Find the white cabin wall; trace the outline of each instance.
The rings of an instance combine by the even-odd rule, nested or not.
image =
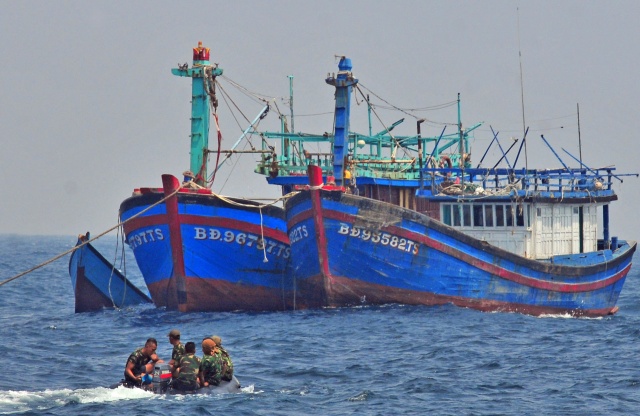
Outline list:
[[[490,203],[483,205],[493,207],[488,210],[484,210],[482,216],[483,225],[477,226],[472,214],[465,220],[465,207],[470,211],[471,204],[440,204],[440,217],[444,223],[453,227],[476,239],[485,241],[495,246],[515,254],[528,258],[532,258],[533,239],[531,223],[533,216],[528,205],[510,202],[494,204]],[[499,225],[496,210],[503,209],[511,211],[513,225],[507,225],[507,212],[503,210],[503,224]],[[458,224],[453,218],[453,214],[445,215],[444,211],[450,208],[460,213]],[[517,219],[520,206],[522,210],[522,223]],[[489,214],[491,219],[487,221]]]
[[[495,246],[510,252],[526,257],[530,257],[527,251],[527,243],[529,232],[522,229],[514,229],[510,230],[480,231],[467,229],[463,230],[465,234],[477,239],[487,242]]]
[[[483,206],[487,208],[477,220],[469,213],[474,212],[470,203],[447,203],[440,206],[440,217],[445,224],[452,226],[468,235],[520,256],[536,259],[546,259],[555,255],[580,254],[580,205],[563,203],[535,203],[531,204],[503,203],[494,204],[486,202]],[[597,204],[583,205],[583,252],[592,252],[597,250],[599,223]],[[513,214],[513,225],[499,224],[497,210],[504,206],[504,216],[508,208]],[[523,212],[517,226],[515,219],[517,211],[522,206]]]
[[[535,250],[533,254],[534,258],[543,259],[554,255],[573,254],[580,253],[580,236],[579,205],[557,204],[534,204],[532,210],[534,218],[532,234]],[[597,250],[598,230],[598,223],[597,206],[593,205],[583,205],[583,252],[590,252]]]

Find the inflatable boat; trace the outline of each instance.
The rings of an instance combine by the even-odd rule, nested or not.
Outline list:
[[[164,363],[156,363],[154,370],[153,375],[144,375],[141,385],[134,385],[123,379],[118,383],[111,386],[111,388],[116,388],[120,386],[124,386],[130,388],[137,388],[157,394],[166,394],[170,395],[183,394],[215,394],[238,393],[241,391],[241,386],[239,381],[234,375],[230,381],[221,381],[219,385],[203,387],[193,390],[179,390],[172,387],[172,378],[171,371],[168,364]]]

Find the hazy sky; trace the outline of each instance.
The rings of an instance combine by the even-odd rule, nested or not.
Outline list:
[[[179,175],[189,167],[190,80],[170,75],[177,63],[192,62],[191,49],[200,40],[211,49],[211,60],[223,67],[225,76],[250,90],[275,98],[281,111],[287,113],[288,77],[294,75],[295,131],[320,132],[332,130],[333,90],[323,82],[328,72],[337,71],[336,54],[352,57],[354,74],[365,86],[398,107],[418,109],[451,101],[461,94],[463,123],[470,125],[481,120],[487,123],[476,135],[472,150],[476,163],[492,138],[489,126],[500,132],[501,142],[522,135],[519,48],[522,53],[525,117],[529,127],[529,167],[560,167],[539,136],[543,133],[572,168],[577,165],[560,150],[561,146],[578,155],[577,103],[580,107],[580,124],[584,163],[593,167],[615,165],[619,172],[640,172],[635,122],[639,108],[640,38],[638,1],[227,1],[0,1],[0,121],[2,196],[0,200],[0,233],[75,235],[87,231],[97,234],[117,224],[119,204],[138,186],[161,186],[161,173]],[[640,237],[640,179],[627,178],[614,186],[621,201],[612,205],[612,235],[635,240]],[[234,196],[261,197],[278,194],[253,172],[255,157],[244,156],[221,172],[213,189]],[[220,121],[227,149],[235,142],[247,124],[236,111],[237,123],[221,98]],[[260,105],[245,98],[227,79],[219,81],[250,120],[258,114]],[[365,107],[354,105],[352,130],[367,132]],[[456,122],[455,107],[421,115],[431,120]],[[279,122],[274,110],[259,127],[276,130]],[[416,120],[408,116],[398,133],[414,134]],[[424,124],[423,134],[438,135],[442,127]],[[385,124],[403,116],[381,111]]]

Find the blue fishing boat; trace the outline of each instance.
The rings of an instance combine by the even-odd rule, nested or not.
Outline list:
[[[76,247],[78,247],[71,255],[69,263],[69,270],[75,297],[75,313],[95,311],[105,308],[121,308],[146,303],[151,303],[151,299],[130,281],[95,249],[89,242],[89,233],[83,235],[79,235]]]
[[[131,248],[156,306],[185,311],[282,310],[296,307],[295,287],[290,270],[290,250],[283,207],[277,205],[215,194],[210,188],[212,177],[218,170],[218,164],[209,175],[207,157],[212,153],[231,155],[239,152],[233,149],[213,151],[208,149],[209,128],[212,108],[217,127],[215,86],[223,70],[209,62],[209,49],[200,45],[194,49],[192,68],[182,65],[171,71],[174,75],[192,78],[192,131],[190,171],[185,172],[182,182],[172,175],[162,175],[162,187],[143,187],[135,189],[132,196],[121,203],[120,216],[128,244]],[[325,176],[330,176],[334,166],[320,153],[304,149],[311,143],[323,144],[332,140],[332,136],[288,132],[288,127],[283,120],[280,132],[261,132],[261,148],[248,152],[261,155],[256,172],[267,177],[268,184],[280,186],[284,200],[300,186],[309,185],[306,169],[309,164],[322,165]],[[269,110],[268,104],[245,131],[254,130],[254,124],[265,117]],[[370,140],[365,136],[358,135],[356,141]],[[221,142],[218,130],[218,148]]]
[[[210,50],[200,44],[193,51],[193,66],[181,65],[171,71],[176,76],[192,78],[191,151],[190,171],[185,172],[183,182],[172,175],[163,175],[161,188],[142,187],[135,190],[132,196],[121,203],[120,216],[128,244],[133,250],[137,262],[156,306],[182,311],[280,310],[287,309],[290,283],[288,269],[290,251],[283,208],[250,200],[219,195],[212,191],[207,169],[209,153],[208,144],[211,112],[217,127],[216,77],[222,75],[222,69],[210,62]],[[218,128],[218,146],[221,138]]]
[[[578,168],[568,167],[545,138],[541,137],[563,167],[555,169],[515,169],[517,160],[507,168],[482,168],[471,164],[467,130],[462,129],[459,116],[457,135],[424,139],[419,134],[407,140],[379,136],[360,143],[349,132],[350,100],[352,90],[359,81],[352,76],[350,59],[341,58],[338,75],[325,80],[336,89],[335,125],[330,160],[333,165],[333,176],[330,181],[319,166],[308,166],[309,185],[285,202],[297,307],[311,308],[394,303],[428,305],[451,304],[486,311],[508,311],[535,315],[564,314],[575,316],[602,316],[615,313],[617,300],[629,270],[636,243],[611,236],[609,225],[609,204],[618,199],[611,185],[625,175],[615,173],[615,168],[592,169],[577,158]],[[418,154],[404,169],[388,168],[397,163],[394,150],[386,163],[357,156],[361,144],[376,148],[406,148]],[[363,173],[350,173],[369,170],[379,173],[368,177]],[[429,142],[433,142],[433,149],[426,149]]]

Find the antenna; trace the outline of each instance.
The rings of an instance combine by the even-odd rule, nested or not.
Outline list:
[[[582,158],[581,139],[580,122],[579,103],[577,103],[577,113],[578,131],[579,149],[579,153],[580,163],[582,163]]]
[[[294,125],[294,120],[293,99],[293,80],[294,76],[292,75],[288,75],[289,80],[290,94],[290,104],[291,124],[291,132],[295,132]]]
[[[522,58],[520,36],[520,27],[519,10],[519,6],[517,9],[517,23],[518,39],[519,61],[520,74],[521,94],[522,121],[523,123],[523,134],[526,134],[525,109],[524,102],[523,72],[522,65]],[[525,158],[525,167],[528,171],[528,165],[527,148],[526,141],[524,142]]]

